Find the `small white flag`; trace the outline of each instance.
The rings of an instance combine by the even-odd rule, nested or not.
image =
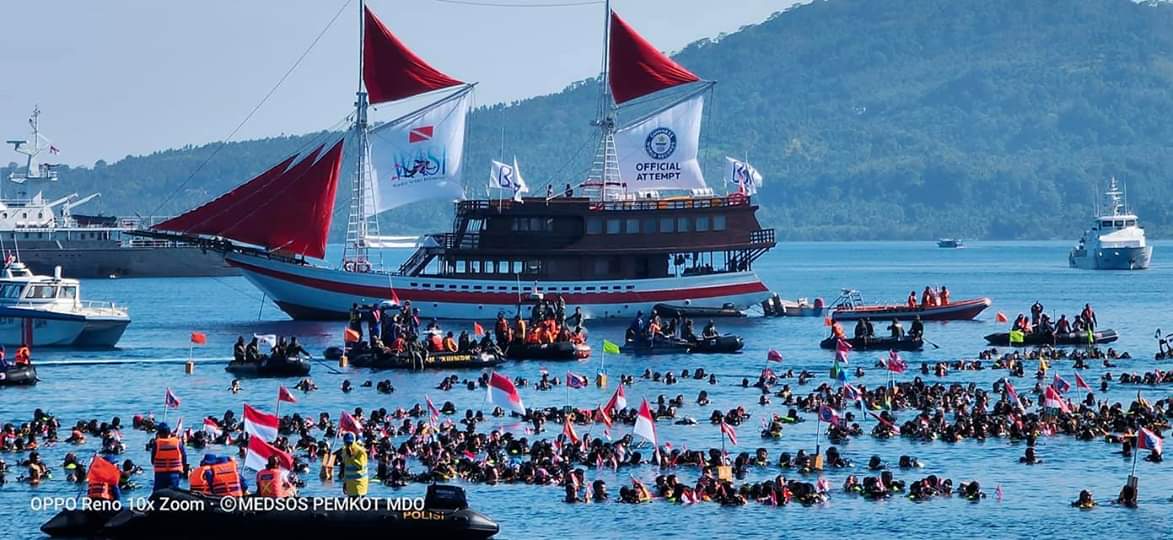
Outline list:
[[[726,178],[726,183],[730,183],[738,186],[739,191],[747,195],[755,195],[758,188],[762,187],[763,179],[761,174],[747,162],[743,162],[727,156],[726,158],[729,163],[729,169]]]
[[[528,187],[522,177],[515,157],[512,165],[493,160],[492,163],[490,181],[490,188],[500,189],[512,192],[512,199],[521,203],[521,194],[530,192]]]
[[[269,334],[263,335],[254,334],[254,336],[258,341],[260,343],[266,344],[270,349],[274,347],[277,342],[277,336],[273,334]]]

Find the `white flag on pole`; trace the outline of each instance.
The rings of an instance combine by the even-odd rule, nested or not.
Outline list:
[[[678,189],[682,190],[703,189],[706,185],[697,159],[704,99],[703,93],[675,104],[631,126],[625,127],[614,134],[621,179],[633,191],[648,189]]]
[[[522,177],[518,166],[516,157],[515,157],[512,165],[493,160],[492,163],[489,187],[493,189],[499,189],[511,192],[513,200],[521,203],[521,194],[529,192],[528,186]]]
[[[254,334],[254,336],[258,341],[260,343],[266,344],[271,349],[276,345],[277,341],[277,336],[273,334],[268,334],[262,335]]]
[[[727,156],[729,166],[725,180],[726,184],[733,184],[738,186],[739,191],[743,191],[747,195],[755,195],[758,188],[762,187],[763,177],[759,172],[747,162],[743,162]]]
[[[463,199],[465,195],[460,176],[470,92],[466,91],[461,95],[443,100],[406,119],[377,127],[369,132],[370,156],[373,172],[371,180],[374,194],[374,203],[365,213],[374,214],[425,199]]]

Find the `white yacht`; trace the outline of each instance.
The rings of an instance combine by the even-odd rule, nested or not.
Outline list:
[[[127,309],[108,302],[81,301],[79,280],[61,277],[61,267],[56,268],[53,276],[35,275],[22,262],[8,262],[0,279],[0,344],[11,347],[26,344],[32,347],[112,348],[117,344],[130,321]]]
[[[1101,270],[1141,270],[1149,267],[1153,247],[1147,243],[1144,230],[1139,224],[1138,217],[1127,210],[1124,194],[1118,186],[1115,178],[1112,178],[1105,194],[1108,210],[1098,212],[1091,228],[1084,232],[1083,236],[1069,254],[1069,265],[1074,268]]]

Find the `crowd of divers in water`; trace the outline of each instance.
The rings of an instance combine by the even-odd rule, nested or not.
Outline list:
[[[854,466],[838,447],[862,436],[950,441],[1002,438],[1028,443],[1021,463],[1040,463],[1034,444],[1040,436],[1063,436],[1118,445],[1126,458],[1136,450],[1140,427],[1162,434],[1173,411],[1173,398],[1149,402],[1139,396],[1128,405],[1098,401],[1090,388],[1085,398],[1062,410],[1041,407],[1048,364],[1069,359],[1077,370],[1096,360],[1113,369],[1113,360],[1129,358],[1112,350],[1067,351],[1045,348],[1002,354],[996,348],[981,352],[978,360],[921,364],[920,373],[941,376],[956,370],[1005,369],[1010,377],[1024,377],[1026,360],[1037,361],[1035,386],[1014,402],[1005,377],[995,382],[990,390],[962,384],[928,383],[919,377],[886,385],[834,385],[826,382],[803,394],[790,385],[805,386],[815,377],[810,371],[774,373],[768,369],[755,381],[742,379],[739,386],[759,392],[759,405],[777,399],[790,410],[760,420],[762,439],[779,439],[787,425],[808,421],[802,414],[817,414],[822,406],[845,412],[840,422],[825,426],[826,450],[782,452],[775,461],[764,447],[730,456],[717,447],[704,450],[674,448],[667,441],[657,448],[645,448],[629,434],[611,441],[610,424],[635,424],[638,408],[588,409],[557,408],[531,409],[506,421],[500,406],[489,411],[498,427],[485,431],[477,430],[486,422],[485,411],[465,410],[461,419],[452,401],[443,402],[437,419],[419,402],[409,409],[353,411],[364,427],[360,439],[377,465],[374,478],[390,487],[457,479],[483,484],[520,483],[563,487],[566,503],[617,500],[623,504],[662,500],[675,503],[714,502],[724,505],[765,504],[816,504],[827,500],[834,490],[820,474],[829,470],[854,471]],[[30,421],[2,426],[0,452],[20,454],[17,481],[35,485],[53,479],[53,467],[39,459],[38,448],[64,443],[77,446],[79,452],[68,452],[62,465],[66,482],[85,483],[85,465],[78,456],[90,437],[100,440],[100,453],[112,458],[127,453],[120,418],[80,420],[68,428],[69,436],[59,440],[60,421],[38,408]],[[976,502],[987,496],[978,480],[955,482],[932,475],[909,482],[897,479],[880,456],[871,456],[862,475],[848,474],[841,487],[844,492],[872,499],[902,496],[915,500],[957,495]],[[275,446],[295,455],[294,484],[304,485],[314,463],[325,463],[338,429],[337,422],[323,411],[316,420],[297,414],[282,416]],[[213,420],[223,433],[188,429],[182,434],[186,445],[197,450],[213,445],[235,446],[243,457],[248,436],[232,410]],[[650,487],[634,477],[613,496],[603,479],[588,480],[590,468],[632,469],[653,466],[659,473]],[[656,420],[688,425],[698,421],[680,412],[687,407],[683,394],[670,398],[659,395],[652,412]],[[1098,390],[1107,391],[1110,383],[1155,385],[1173,383],[1173,372],[1104,374]],[[644,371],[641,378],[672,385],[688,380],[716,386],[718,377],[700,368],[676,373]],[[445,376],[435,389],[485,391],[488,375],[469,380],[455,375]],[[707,420],[713,424],[744,425],[752,418],[744,405],[726,411],[714,410]],[[135,489],[143,469],[130,458],[121,463],[123,490]],[[544,372],[535,384],[518,376],[516,386],[546,392],[564,383]],[[774,469],[782,472],[766,482],[742,482],[750,472]],[[130,428],[152,432],[157,424],[151,416],[135,415]],[[1127,484],[1114,502],[1135,507],[1136,491]],[[920,465],[914,456],[898,457],[898,470],[912,472]],[[869,433],[864,431],[853,409],[876,418]],[[1088,509],[1096,502],[1086,489],[1072,505]],[[706,390],[700,390],[694,404],[702,407],[710,404]],[[552,437],[541,438],[550,422],[563,425]],[[9,466],[0,459],[0,487],[6,482]],[[318,389],[308,377],[296,387],[307,392]],[[389,380],[379,382],[379,393],[395,391]],[[634,384],[635,375],[620,375],[620,385]],[[1162,454],[1152,450],[1144,459],[1160,463]],[[319,477],[329,479],[330,469],[320,466]],[[346,379],[343,391],[356,388]]]

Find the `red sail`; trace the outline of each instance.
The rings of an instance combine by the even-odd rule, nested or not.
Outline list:
[[[158,225],[155,229],[194,235],[218,236],[279,251],[319,258],[324,257],[342,159],[343,140],[339,141],[323,154],[323,145],[302,156],[293,156],[216,199]]]
[[[611,21],[609,66],[610,76],[610,85],[616,104],[620,104],[660,90],[683,84],[699,81],[698,77],[659,51],[616,14],[612,10]]]
[[[432,67],[410,50],[378,20],[369,8],[365,8],[363,60],[363,78],[369,97],[370,104],[374,104],[401,99],[435,90],[463,84]]]

